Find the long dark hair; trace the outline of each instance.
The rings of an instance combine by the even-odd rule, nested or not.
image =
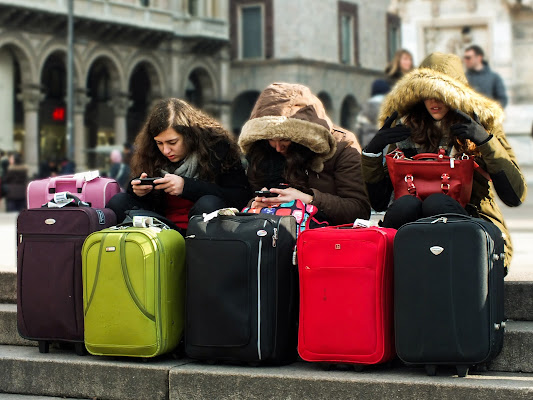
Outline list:
[[[268,188],[277,186],[280,183],[286,183],[290,186],[307,193],[311,193],[309,186],[308,174],[312,160],[316,155],[313,151],[306,147],[297,143],[292,142],[288,148],[285,155],[278,153],[275,149],[271,147],[267,140],[260,140],[253,143],[250,148],[247,158],[249,163],[248,172],[248,178],[253,189],[259,189],[264,186]]]
[[[438,123],[430,114],[427,110],[423,101],[421,101],[414,106],[409,112],[404,121],[404,124],[411,128],[412,133],[411,137],[414,142],[422,146],[425,152],[430,152],[434,153],[438,152],[442,139],[446,135],[448,139],[447,147],[454,146],[458,152],[473,155],[475,154],[475,144],[469,141],[462,142],[454,136],[450,136],[450,127],[454,124],[463,122],[465,120],[450,109],[442,119]]]
[[[213,171],[212,161],[214,157],[222,156],[213,151],[218,144],[225,143],[228,147],[227,153],[220,159],[223,171],[228,170],[240,161],[240,152],[234,138],[215,120],[182,100],[175,98],[169,98],[160,101],[153,107],[143,127],[136,138],[134,146],[136,150],[131,160],[132,177],[138,177],[142,172],[146,172],[149,176],[157,176],[161,174],[160,170],[169,168],[170,162],[161,152],[155,142],[154,137],[171,128],[183,136],[185,146],[188,155],[196,151],[198,157],[198,168],[199,178],[211,182],[220,171]]]

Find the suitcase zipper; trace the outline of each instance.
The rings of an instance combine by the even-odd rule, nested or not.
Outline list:
[[[261,265],[262,255],[263,237],[260,237],[258,248],[257,274],[257,347],[258,357],[260,361],[262,360],[261,345]],[[266,228],[267,220],[265,220],[263,227]]]

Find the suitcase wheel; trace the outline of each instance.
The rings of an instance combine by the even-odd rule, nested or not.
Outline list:
[[[487,372],[488,370],[488,365],[486,363],[483,363],[476,365],[476,371],[479,372]]]
[[[49,342],[47,341],[38,341],[39,351],[41,353],[49,353]]]
[[[74,343],[75,350],[76,354],[80,356],[84,356],[88,354],[86,349],[84,343],[76,342],[78,343]]]
[[[464,365],[457,365],[456,367],[458,376],[461,377],[465,377],[467,376],[469,371],[469,367]]]
[[[437,366],[435,365],[425,365],[426,374],[429,376],[436,376],[437,368]]]
[[[361,364],[355,364],[354,363],[353,368],[354,371],[359,373],[364,371],[364,368],[365,366]]]

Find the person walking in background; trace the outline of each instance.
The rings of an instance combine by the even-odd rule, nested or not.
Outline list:
[[[28,168],[22,163],[22,159],[20,153],[12,153],[9,159],[9,164],[2,183],[6,193],[6,211],[11,212],[18,212],[24,209],[26,204],[26,188],[28,177]]]
[[[116,149],[111,152],[110,157],[111,165],[109,173],[109,177],[115,179],[120,185],[121,189],[125,189],[129,180],[131,171],[129,165],[123,162],[123,158],[121,152]]]
[[[389,91],[396,83],[396,82],[413,69],[414,63],[412,54],[408,50],[404,49],[400,49],[396,51],[393,59],[385,69],[386,80],[389,85]]]
[[[463,57],[466,69],[466,76],[471,87],[475,90],[497,101],[505,108],[508,102],[505,86],[501,77],[495,72],[491,70],[486,60],[484,60],[484,52],[480,46],[476,45],[471,45],[465,49],[464,55]]]
[[[262,208],[298,200],[315,206],[324,214],[322,220],[334,224],[353,223],[356,218],[367,219],[370,214],[370,206],[361,173],[361,156],[355,136],[349,131],[340,132],[333,124],[326,114],[323,104],[306,86],[287,83],[275,83],[268,86],[260,95],[256,102],[249,119],[242,128],[238,143],[249,161],[248,176],[253,190],[269,190],[279,196],[268,198],[261,196],[255,197],[251,203],[252,208]],[[287,188],[279,189],[285,183]]]
[[[375,135],[379,128],[377,122],[380,106],[386,94],[390,89],[389,83],[382,79],[377,79],[372,83],[371,92],[371,97],[363,104],[360,112],[357,116],[355,126],[355,131],[359,140],[361,147],[365,147]]]

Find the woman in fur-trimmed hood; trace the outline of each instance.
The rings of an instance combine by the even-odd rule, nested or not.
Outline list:
[[[334,125],[327,115],[321,102],[307,87],[298,84],[282,83],[275,83],[270,85],[260,94],[249,119],[243,127],[239,139],[239,145],[249,161],[248,176],[253,190],[268,189],[280,196],[273,198],[256,197],[251,204],[252,207],[264,207],[299,199],[308,204],[312,203],[325,214],[325,218],[332,224],[350,223],[359,218],[369,218],[370,208],[361,173],[361,158],[359,146],[354,134]],[[280,189],[280,184],[288,184],[289,188]]]
[[[498,103],[476,92],[469,86],[459,57],[451,54],[432,53],[421,63],[420,67],[402,78],[384,100],[380,113],[380,123],[383,127],[363,151],[363,173],[372,206],[378,211],[387,210],[382,225],[397,228],[410,220],[446,212],[469,214],[493,222],[504,233],[506,240],[506,266],[510,265],[512,250],[510,237],[501,212],[495,200],[496,194],[507,206],[519,206],[525,199],[527,188],[513,151],[506,138],[502,125],[504,113]],[[382,151],[387,145],[390,152],[398,146],[408,158],[423,152],[437,152],[439,148],[445,148],[448,154],[465,153],[474,157],[481,168],[475,171],[471,199],[464,209],[454,200],[442,194],[432,195],[423,202],[411,196],[404,196],[389,204],[393,189],[386,166],[382,161]]]

